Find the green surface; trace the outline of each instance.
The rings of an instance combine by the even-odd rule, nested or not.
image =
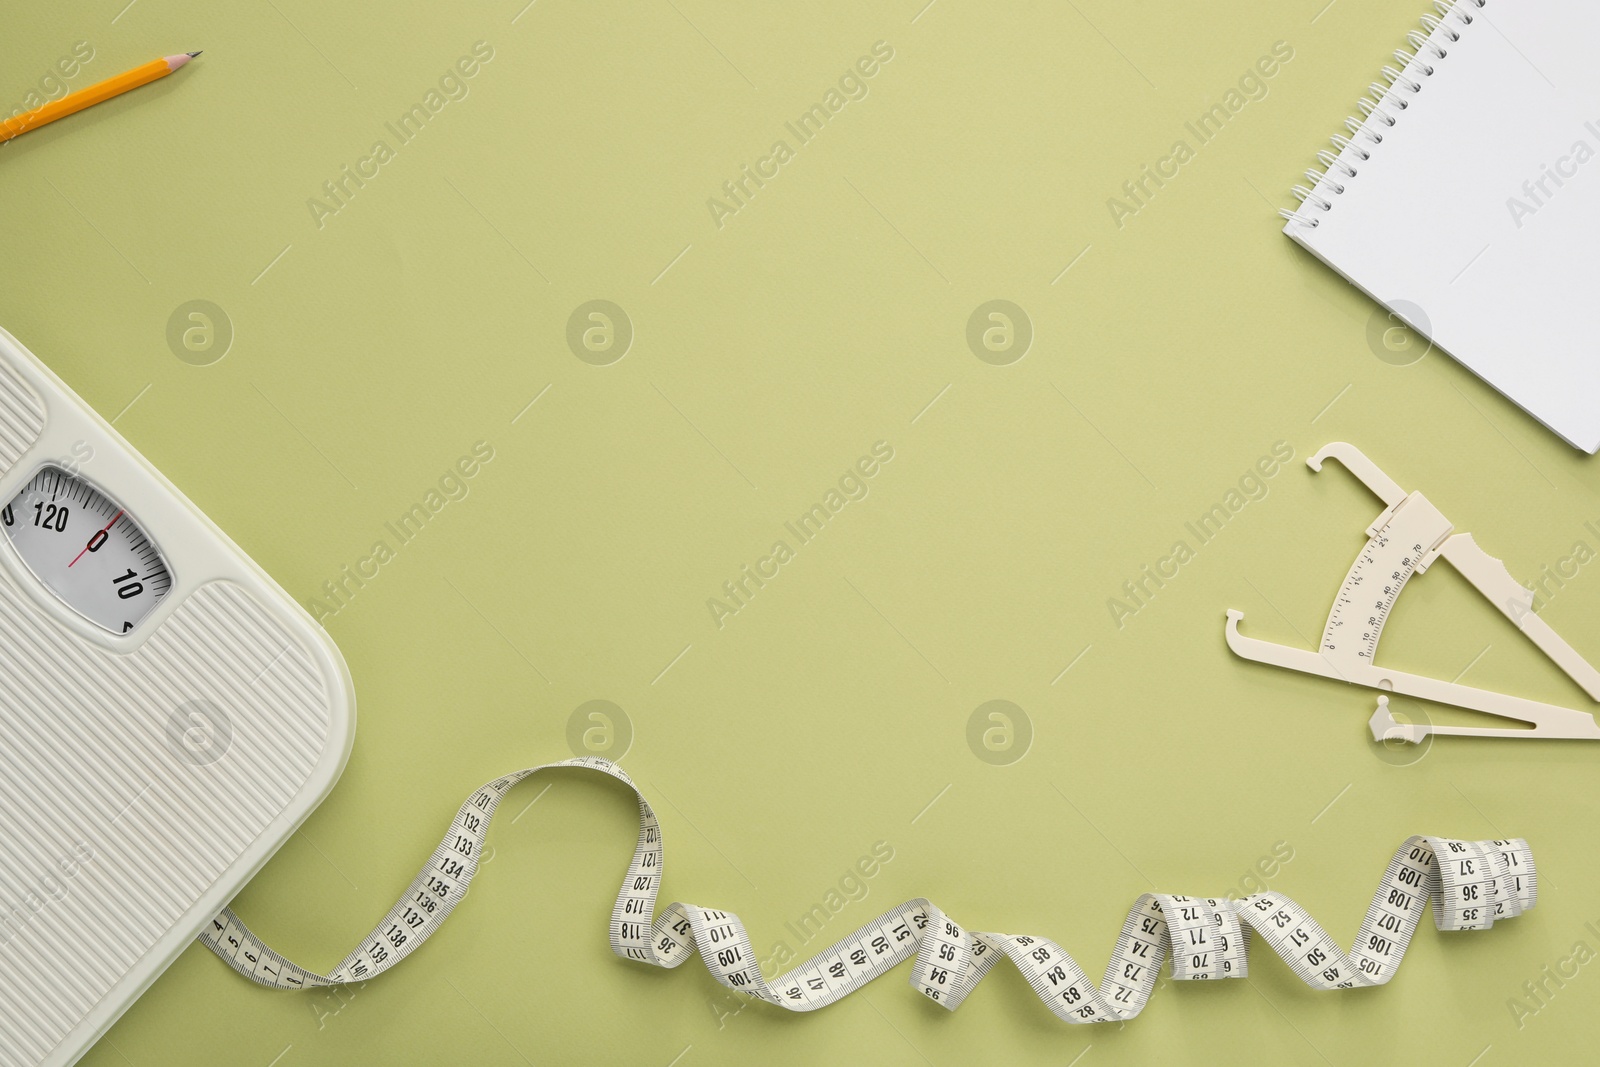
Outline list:
[[[1445,357],[1396,367],[1368,348],[1371,303],[1279,234],[1275,210],[1425,4],[1363,0],[1138,5],[736,4],[413,4],[360,12],[294,0],[251,6],[113,0],[72,11],[42,5],[8,13],[0,69],[16,103],[80,39],[95,51],[77,86],[178,49],[207,50],[187,71],[0,148],[6,220],[0,318],[305,604],[385,539],[395,555],[325,624],[351,665],[361,706],[356,750],[335,793],[238,899],[237,908],[275,946],[308,966],[329,967],[384,913],[470,790],[501,771],[568,756],[568,717],[587,700],[618,703],[635,733],[623,763],[659,805],[668,847],[666,895],[739,912],[763,951],[804,913],[880,840],[894,855],[824,933],[842,933],[901,898],[927,894],[969,927],[1052,936],[1097,976],[1127,906],[1140,891],[1228,893],[1283,841],[1294,855],[1270,880],[1348,940],[1391,849],[1409,833],[1530,839],[1544,879],[1538,910],[1488,934],[1420,933],[1392,986],[1317,995],[1259,951],[1249,981],[1162,990],[1128,1027],[1066,1028],[1002,965],[954,1016],[911,992],[904,969],[816,1017],[736,1005],[696,964],[665,974],[613,958],[605,920],[635,832],[625,791],[572,775],[513,794],[472,899],[406,967],[342,996],[269,994],[192,947],[89,1055],[89,1064],[437,1062],[1146,1063],[1568,1062],[1587,1055],[1600,982],[1582,969],[1518,1030],[1506,1001],[1597,934],[1597,745],[1441,741],[1413,762],[1368,740],[1369,693],[1237,661],[1222,643],[1223,609],[1244,609],[1249,633],[1309,645],[1379,504],[1337,466],[1313,476],[1300,461],[1328,439],[1350,439],[1531,580],[1600,528],[1597,469]],[[1584,699],[1446,566],[1414,582],[1392,620],[1381,658],[1400,667],[1577,706]],[[1296,457],[1120,629],[1106,605],[1282,440]],[[620,304],[635,330],[625,359],[596,367],[568,351],[568,316],[593,298]],[[967,317],[992,298],[1025,308],[1035,336],[1021,361],[992,366],[967,348]],[[222,307],[235,333],[225,359],[199,368],[168,350],[168,317],[197,298]],[[968,716],[995,698],[1024,708],[1035,736],[1023,760],[997,767],[968,749]],[[1589,563],[1552,600],[1545,614],[1583,653],[1600,660],[1600,565]],[[783,531],[880,440],[894,455],[808,545]],[[404,547],[385,530],[480,441],[494,458]],[[1185,130],[1281,40],[1294,54],[1207,145]],[[785,130],[881,40],[894,54],[808,144]],[[481,40],[494,53],[408,144],[386,130]],[[719,629],[706,602],[783,539],[795,556]],[[1182,138],[1194,156],[1119,228],[1106,202]],[[719,228],[706,202],[781,139],[793,157]],[[394,155],[319,228],[306,202],[381,139]]]

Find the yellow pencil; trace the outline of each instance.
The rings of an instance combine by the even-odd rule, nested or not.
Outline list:
[[[166,76],[182,67],[202,52],[197,51],[158,59],[74,92],[27,112],[0,122],[0,144],[21,134]]]

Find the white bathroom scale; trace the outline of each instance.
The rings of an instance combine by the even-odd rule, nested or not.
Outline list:
[[[334,643],[292,599],[114,430],[14,338],[0,329],[0,1067],[72,1064],[194,939],[329,792],[345,764],[354,736],[354,695],[348,671]]]

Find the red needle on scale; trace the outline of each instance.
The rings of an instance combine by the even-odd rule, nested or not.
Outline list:
[[[112,519],[99,533],[104,535],[120,519],[125,511],[119,509]],[[79,553],[69,565],[69,570],[89,550],[87,545]],[[89,539],[92,543],[93,538]]]

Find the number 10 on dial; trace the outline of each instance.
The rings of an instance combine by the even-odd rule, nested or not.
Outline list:
[[[55,466],[45,466],[0,512],[0,526],[26,566],[55,596],[80,615],[115,635],[131,632],[171,589],[171,575],[158,549],[122,507],[88,483]]]

